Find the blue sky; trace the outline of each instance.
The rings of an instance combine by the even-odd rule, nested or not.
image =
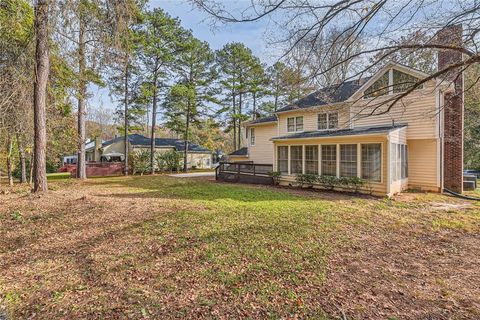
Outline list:
[[[201,40],[208,42],[213,50],[219,49],[229,42],[242,42],[252,50],[255,55],[265,62],[270,62],[275,60],[278,55],[273,50],[269,50],[265,38],[265,33],[268,28],[268,22],[264,20],[253,23],[243,23],[224,25],[212,28],[208,20],[209,14],[192,7],[187,1],[179,0],[150,0],[149,5],[152,7],[159,7],[166,11],[173,17],[178,17],[181,21],[183,27],[192,30],[194,36]],[[98,89],[92,86],[89,91],[94,95],[89,100],[89,105],[95,108],[100,106],[104,108],[113,110],[117,104],[111,100],[107,89]],[[234,8],[238,1],[225,1],[228,6]]]

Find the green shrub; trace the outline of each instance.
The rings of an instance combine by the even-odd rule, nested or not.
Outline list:
[[[163,170],[167,170],[171,172],[175,171],[179,171],[181,167],[183,157],[183,153],[172,150],[166,152],[159,155],[159,162],[161,163],[161,167]]]
[[[133,174],[139,173],[142,175],[145,173],[150,171],[150,150],[146,149],[141,149],[130,154],[130,164],[133,171]]]
[[[317,181],[319,184],[326,188],[330,190],[333,190],[338,184],[339,186],[339,180],[337,177],[333,176],[325,175],[320,175],[322,176],[318,176]]]
[[[354,192],[358,193],[362,187],[366,184],[367,181],[358,177],[352,177],[350,178],[349,179],[349,186]]]
[[[281,175],[282,175],[280,171],[275,171],[271,172],[268,172],[268,175],[272,177],[273,181],[274,186],[279,184]]]
[[[296,181],[299,186],[302,187],[306,185],[308,187],[313,187],[313,184],[318,180],[318,176],[314,174],[298,174],[296,177]]]

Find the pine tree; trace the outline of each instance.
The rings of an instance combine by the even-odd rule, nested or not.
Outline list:
[[[174,69],[177,75],[177,82],[170,90],[164,105],[166,110],[167,125],[171,130],[183,133],[184,141],[184,171],[188,170],[188,155],[191,124],[197,122],[199,117],[207,113],[209,104],[218,102],[215,97],[216,92],[211,84],[215,78],[215,74],[213,66],[214,60],[214,55],[208,44],[195,38],[190,34],[186,34],[181,42],[179,50],[174,63]]]
[[[217,68],[221,79],[220,83],[224,97],[222,112],[227,114],[227,123],[229,123],[228,129],[233,129],[234,149],[241,147],[241,124],[247,117],[244,111],[243,106],[246,98],[246,94],[254,91],[256,96],[259,88],[252,80],[253,70],[258,70],[260,63],[258,59],[254,57],[250,49],[241,43],[229,43],[216,53],[217,61]]]
[[[150,150],[150,165],[151,173],[154,174],[155,133],[157,116],[157,107],[159,95],[164,88],[167,87],[167,78],[175,58],[175,54],[178,50],[179,42],[182,36],[186,31],[180,26],[180,22],[176,19],[172,18],[161,9],[155,9],[146,13],[144,22],[139,31],[139,44],[138,49],[142,72],[144,76],[143,90],[143,94],[146,98],[145,102],[152,105],[151,141]]]

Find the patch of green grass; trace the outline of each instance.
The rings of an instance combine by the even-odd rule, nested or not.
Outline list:
[[[48,173],[47,176],[47,180],[50,181],[66,180],[71,179],[71,177],[70,173],[66,172],[65,173],[61,172],[63,173]]]

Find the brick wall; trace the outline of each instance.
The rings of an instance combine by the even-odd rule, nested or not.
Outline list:
[[[86,171],[87,177],[95,177],[110,176],[123,175],[123,171],[124,165],[121,163],[116,162],[114,163],[86,163]],[[69,172],[72,177],[76,177],[76,165],[65,165],[57,171],[59,172]]]
[[[444,160],[443,167],[444,187],[450,190],[460,193],[463,191],[463,115],[464,111],[463,102],[463,74],[456,68],[444,76],[444,81],[448,83],[453,83],[454,87],[454,92],[445,93],[444,98],[444,127],[443,140]],[[462,46],[462,25],[457,25],[446,28],[438,33],[438,42],[442,44]],[[443,69],[448,66],[462,61],[462,53],[454,50],[444,50],[438,52],[438,64],[439,70]]]

